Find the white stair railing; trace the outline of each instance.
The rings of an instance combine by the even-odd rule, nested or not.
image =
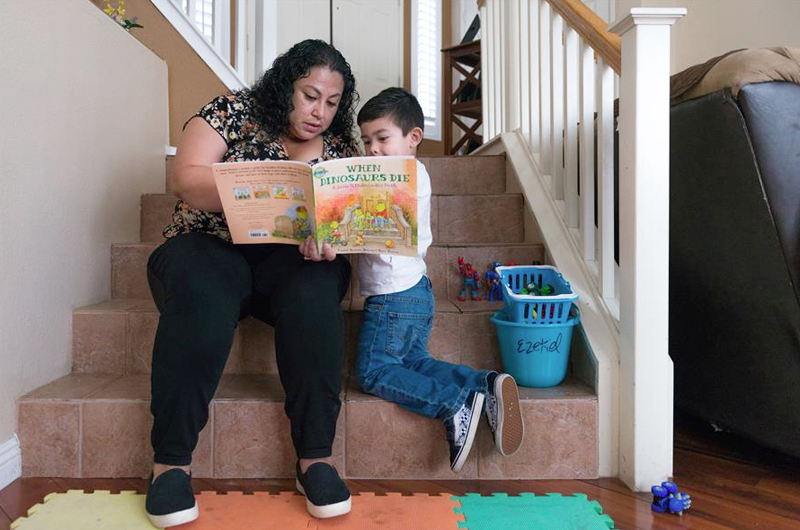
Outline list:
[[[669,106],[670,26],[687,12],[682,8],[634,8],[607,32],[605,23],[579,0],[478,0],[482,25],[483,116],[485,144],[501,141],[506,147],[554,262],[568,274],[585,299],[583,326],[589,342],[597,336],[604,353],[597,353],[598,375],[600,474],[618,474],[632,489],[645,490],[669,476],[672,470],[672,364],[668,355],[669,141]],[[615,257],[615,133],[614,100],[619,89],[619,231],[619,266]],[[515,133],[531,162],[513,160],[520,153]],[[611,339],[601,321],[610,321]],[[551,210],[558,223],[546,218]],[[542,191],[547,197],[532,196]]]

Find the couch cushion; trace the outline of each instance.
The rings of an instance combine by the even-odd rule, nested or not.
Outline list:
[[[770,82],[744,86],[739,93],[739,103],[746,121],[762,181],[795,291],[800,299],[800,85],[783,82]]]
[[[738,97],[739,90],[745,85],[775,81],[781,81],[800,84],[800,48],[773,47],[743,50],[710,60],[702,65],[690,68],[672,76],[672,104],[719,91],[729,87],[734,97]],[[691,75],[699,70],[703,75]],[[682,78],[686,82],[679,82]]]

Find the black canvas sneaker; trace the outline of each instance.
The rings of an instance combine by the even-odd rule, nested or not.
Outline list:
[[[349,513],[351,509],[351,496],[349,490],[334,467],[324,462],[315,463],[309,466],[305,473],[302,473],[298,461],[296,471],[296,487],[299,492],[306,496],[306,505],[308,513],[314,517],[321,519],[335,517]]]
[[[486,401],[486,417],[494,439],[495,446],[502,455],[507,456],[514,454],[521,446],[524,436],[524,423],[522,418],[519,400],[519,390],[513,377],[508,374],[499,374],[495,372],[487,376],[488,390]]]
[[[443,420],[450,449],[450,461],[451,469],[457,473],[461,470],[468,456],[474,441],[475,435],[484,403],[484,394],[471,390],[464,405],[451,417]]]
[[[154,481],[149,479],[145,505],[147,515],[153,525],[159,528],[166,528],[184,524],[193,521],[198,518],[199,512],[191,484],[191,476],[179,468],[173,468],[161,474]]]

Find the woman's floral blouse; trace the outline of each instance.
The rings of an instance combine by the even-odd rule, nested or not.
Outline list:
[[[203,107],[196,115],[203,118],[226,141],[228,148],[221,161],[228,162],[266,160],[288,160],[289,156],[277,137],[268,133],[259,124],[253,110],[257,104],[248,91],[244,90],[218,97]],[[163,230],[164,238],[170,238],[182,233],[195,232],[203,232],[212,234],[230,242],[231,239],[224,213],[207,212],[193,208],[190,204],[180,200],[176,204],[172,217],[172,222]],[[308,162],[311,164],[330,159],[360,155],[356,142],[348,143],[338,136],[326,131],[323,135],[323,156]]]

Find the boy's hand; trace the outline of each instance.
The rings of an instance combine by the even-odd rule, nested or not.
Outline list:
[[[299,245],[299,251],[306,258],[316,262],[323,260],[332,261],[336,258],[336,252],[327,241],[323,243],[322,256],[319,255],[316,242],[314,236],[308,236],[306,240]]]

